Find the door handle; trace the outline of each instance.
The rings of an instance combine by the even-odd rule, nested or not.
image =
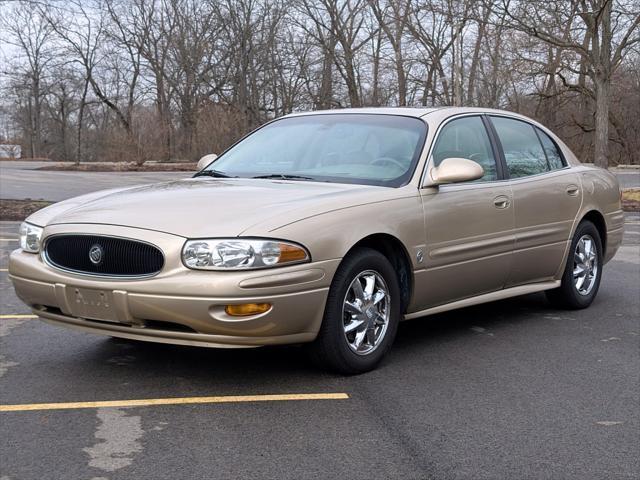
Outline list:
[[[499,209],[505,209],[509,207],[510,205],[510,201],[508,197],[503,195],[501,195],[493,199],[494,206]]]
[[[566,189],[566,193],[571,196],[577,196],[579,192],[579,187],[575,185],[568,185]]]

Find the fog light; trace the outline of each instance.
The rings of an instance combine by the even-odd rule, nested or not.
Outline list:
[[[267,303],[248,303],[250,304],[228,305],[225,307],[225,311],[228,315],[233,316],[244,316],[255,315],[267,312],[271,308],[271,304]]]

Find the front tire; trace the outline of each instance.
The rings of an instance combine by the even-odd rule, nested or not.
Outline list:
[[[602,244],[599,232],[592,222],[585,220],[578,225],[570,249],[562,278],[562,282],[559,288],[546,292],[547,297],[552,304],[561,308],[572,309],[580,309],[587,308],[593,301],[598,291],[602,275],[603,259]]]
[[[359,248],[348,255],[337,270],[331,285],[320,330],[316,339],[309,347],[312,359],[320,366],[343,374],[360,374],[374,369],[392,345],[395,337],[401,313],[401,300],[400,289],[396,273],[388,259],[377,251],[369,248]]]

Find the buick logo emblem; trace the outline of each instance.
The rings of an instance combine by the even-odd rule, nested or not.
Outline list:
[[[102,261],[103,260],[104,252],[103,247],[97,244],[91,247],[89,251],[89,258],[91,262],[95,265],[99,265]]]

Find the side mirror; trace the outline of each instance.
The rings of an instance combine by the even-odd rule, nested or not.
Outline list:
[[[484,170],[482,166],[476,162],[468,159],[460,158],[446,158],[436,167],[432,168],[430,173],[431,179],[434,185],[472,181],[482,178],[484,174]]]
[[[197,166],[197,170],[200,171],[215,160],[218,156],[215,154],[209,154],[204,156],[198,161]]]

